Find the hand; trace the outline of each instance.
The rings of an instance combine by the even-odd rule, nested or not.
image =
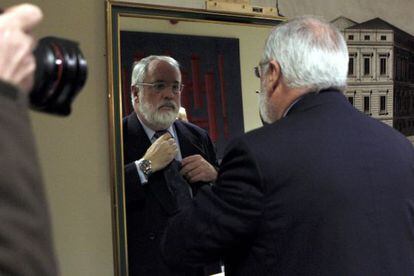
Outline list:
[[[17,87],[23,92],[27,94],[32,88],[34,80],[34,73],[36,65],[33,53],[35,45],[35,41],[31,33],[34,27],[41,21],[43,16],[41,10],[36,6],[29,4],[22,4],[6,9],[0,17],[0,80],[4,81]]]
[[[182,168],[180,172],[187,180],[190,183],[199,182],[197,181],[211,182],[216,180],[217,176],[217,172],[215,168],[200,155],[192,155],[187,157],[182,160]]]
[[[178,153],[178,149],[177,145],[172,137],[170,133],[165,133],[156,140],[148,149],[142,159],[150,160],[152,167],[152,171],[155,172],[164,168],[171,162]]]

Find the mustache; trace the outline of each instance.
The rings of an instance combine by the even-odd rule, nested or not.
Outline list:
[[[160,104],[157,108],[158,109],[165,107],[173,108],[175,110],[179,109],[178,108],[178,106],[172,101],[164,101],[164,102]]]

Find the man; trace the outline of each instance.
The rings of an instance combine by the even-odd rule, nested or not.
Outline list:
[[[202,268],[190,269],[184,269],[177,271],[169,270],[162,260],[159,244],[160,238],[165,228],[168,217],[172,215],[185,206],[197,192],[199,187],[214,181],[217,176],[216,166],[217,162],[213,145],[206,131],[190,123],[176,120],[180,106],[180,99],[183,86],[181,82],[181,75],[177,61],[167,56],[149,56],[136,63],[133,68],[131,84],[131,94],[134,112],[123,120],[124,155],[125,171],[125,186],[128,250],[129,275],[204,275]],[[173,165],[180,161],[182,168],[173,175],[167,173],[174,172]],[[160,131],[167,132],[158,138],[154,137]]]
[[[227,150],[220,167],[219,176],[214,186],[201,188],[191,205],[172,218],[162,240],[163,252],[168,263],[175,266],[183,264],[199,265],[220,257],[224,258],[226,276],[243,275],[414,275],[414,149],[405,137],[390,127],[359,112],[348,102],[341,92],[346,87],[348,57],[347,46],[340,32],[329,24],[312,17],[302,17],[278,25],[267,39],[262,59],[256,71],[261,80],[260,111],[263,120],[269,124],[235,140]]]
[[[37,275],[41,276],[58,274],[52,242],[49,215],[35,149],[27,110],[28,94],[33,85],[35,62],[32,52],[35,45],[32,31],[42,18],[42,13],[38,7],[27,4],[23,4],[6,9],[0,17],[0,161],[0,275]]]

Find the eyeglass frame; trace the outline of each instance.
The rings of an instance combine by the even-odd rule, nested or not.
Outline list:
[[[170,87],[171,87],[173,93],[178,95],[179,94],[183,91],[184,87],[184,85],[179,83],[175,83],[175,82],[170,83],[162,81],[157,81],[153,82],[149,82],[151,83],[145,82],[138,82],[134,85],[136,86],[140,85],[145,86],[149,86],[158,94],[162,92],[166,89]],[[158,85],[163,84],[166,86],[163,88],[158,88],[154,87],[158,84]],[[178,86],[176,90],[173,85],[177,85]]]
[[[259,65],[254,67],[254,73],[256,77],[260,79],[262,74],[261,75],[262,69],[262,67],[270,62],[270,60],[267,60],[259,62]]]

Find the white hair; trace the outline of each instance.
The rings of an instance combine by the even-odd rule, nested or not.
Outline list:
[[[291,88],[302,88],[306,87],[315,91],[319,91],[328,88],[335,88],[340,90],[344,90],[346,85],[349,55],[346,43],[342,35],[337,28],[329,23],[317,18],[310,16],[305,16],[296,18],[280,24],[272,31],[267,39],[262,59],[262,62],[275,60],[279,63],[284,81],[287,86]]]

